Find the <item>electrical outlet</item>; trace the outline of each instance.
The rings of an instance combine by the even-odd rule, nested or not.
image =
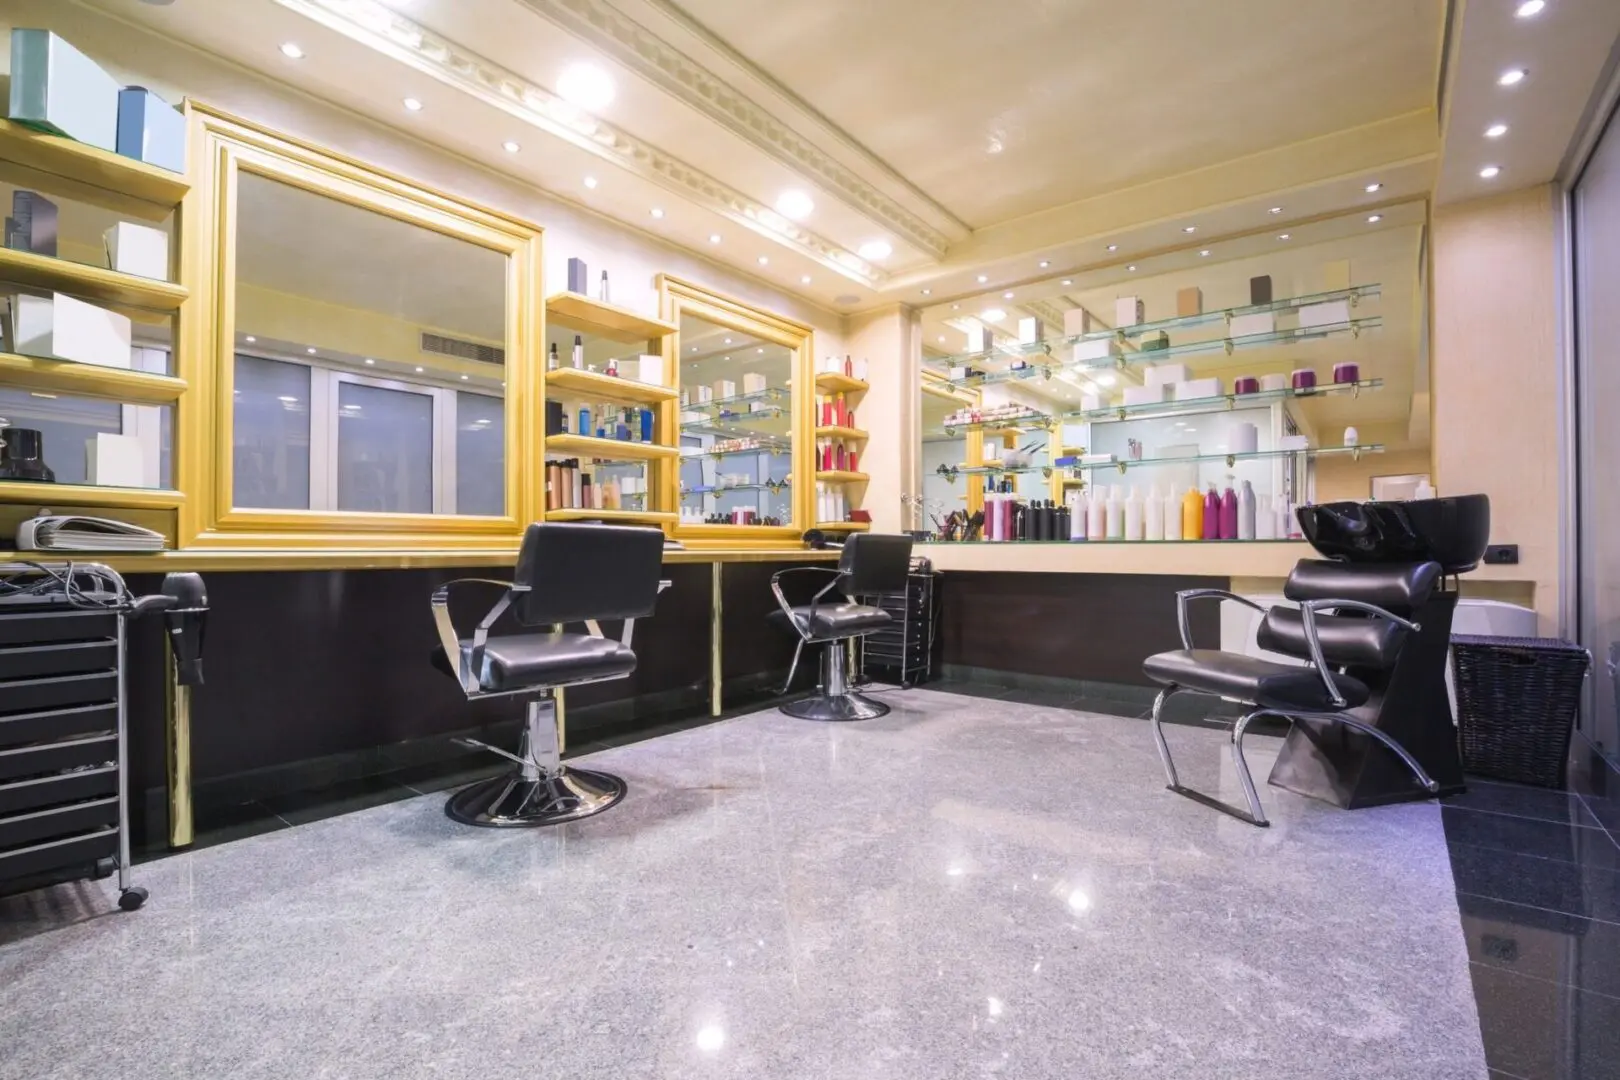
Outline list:
[[[1485,551],[1483,560],[1486,564],[1503,565],[1516,565],[1519,561],[1519,552],[1517,544],[1504,544],[1500,545],[1488,545]]]

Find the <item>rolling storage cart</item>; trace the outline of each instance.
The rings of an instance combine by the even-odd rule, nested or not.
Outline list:
[[[934,602],[934,583],[937,573],[925,557],[913,557],[906,592],[881,594],[866,599],[889,613],[893,621],[886,627],[861,639],[862,671],[878,670],[898,676],[898,684],[907,688],[927,681],[931,675],[932,654],[938,614]]]

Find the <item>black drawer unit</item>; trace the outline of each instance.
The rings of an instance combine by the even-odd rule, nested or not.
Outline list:
[[[932,671],[932,658],[937,618],[934,589],[936,574],[924,559],[914,557],[906,591],[869,596],[862,599],[889,612],[892,621],[887,627],[862,638],[862,670],[885,673],[906,688],[927,681]]]
[[[119,873],[120,907],[138,908],[146,893],[128,883],[127,783],[124,759],[126,731],[122,643],[126,627],[127,593],[113,571],[90,564],[51,564],[54,577],[14,564],[0,564],[0,894],[55,881]],[[74,605],[98,600],[115,606],[84,610]],[[63,584],[70,575],[76,580],[71,596]],[[16,586],[33,582],[31,592]]]

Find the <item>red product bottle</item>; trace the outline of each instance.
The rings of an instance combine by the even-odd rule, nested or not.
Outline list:
[[[848,377],[853,377],[853,367],[851,355],[847,354],[844,366],[844,374]]]
[[[848,452],[847,459],[847,467],[850,471],[854,472],[858,471],[858,453],[852,449]]]

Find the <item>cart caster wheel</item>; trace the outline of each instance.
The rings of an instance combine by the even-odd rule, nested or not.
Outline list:
[[[140,908],[150,896],[145,888],[137,886],[122,891],[117,902],[122,911],[131,912]]]

